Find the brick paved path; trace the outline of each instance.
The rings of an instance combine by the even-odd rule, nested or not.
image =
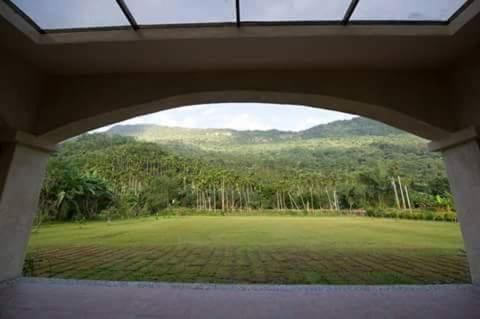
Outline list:
[[[353,254],[308,250],[267,250],[260,248],[216,248],[212,249],[188,247],[150,248],[117,248],[91,247],[75,247],[35,251],[30,253],[25,269],[25,274],[30,276],[75,279],[185,282],[224,283],[305,284],[422,284],[469,283],[469,276],[466,257],[461,253],[454,255],[423,255],[417,251],[399,254]]]

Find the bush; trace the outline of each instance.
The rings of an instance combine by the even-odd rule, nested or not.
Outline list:
[[[383,217],[387,217],[386,214],[388,214],[384,211],[376,208],[371,208],[366,211],[366,216],[371,217],[375,217],[379,218]]]
[[[278,210],[272,209],[250,210],[241,210],[227,211],[223,212],[219,209],[215,210],[200,210],[188,208],[174,208],[171,207],[159,212],[159,216],[283,216],[306,217],[324,217],[347,216],[363,216],[363,212],[359,213],[358,211],[340,210],[336,211],[332,210],[317,210],[313,211],[301,210]]]
[[[370,217],[381,218],[394,218],[414,220],[444,221],[453,222],[457,221],[456,213],[452,212],[436,212],[425,210],[418,210],[408,211],[396,209],[377,209],[371,208],[366,211],[366,216]]]
[[[375,211],[372,209],[370,208],[366,210],[366,216],[369,217],[375,217]]]
[[[457,220],[457,217],[455,213],[451,212],[447,212],[443,214],[443,217],[445,221],[454,222],[458,221]]]
[[[386,213],[385,211],[384,217],[387,218],[396,218],[396,216],[394,212],[388,211]]]
[[[94,173],[90,174],[83,173],[76,167],[69,162],[65,163],[52,160],[49,163],[49,173],[43,186],[40,198],[40,211],[47,212],[49,219],[58,220],[64,220],[95,219],[98,213],[110,207],[114,204],[114,196],[108,183],[103,179]]]
[[[434,214],[432,212],[428,212],[423,216],[425,216],[425,220],[434,220]]]
[[[429,207],[435,207],[437,203],[435,197],[432,195],[427,193],[411,191],[410,196],[411,200],[414,206],[423,209],[425,209]]]

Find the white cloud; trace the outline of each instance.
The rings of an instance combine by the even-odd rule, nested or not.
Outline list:
[[[261,119],[256,118],[255,116],[247,113],[243,113],[238,116],[236,116],[225,122],[225,127],[237,130],[268,130],[273,128],[270,126]]]
[[[251,103],[223,103],[219,104],[201,105],[183,107],[164,111],[128,120],[118,124],[155,124],[159,125],[192,128],[229,128],[239,130],[267,130],[274,129],[294,131],[304,130],[316,125],[331,122],[336,120],[352,118],[353,115],[322,109],[292,105],[282,105]],[[97,131],[104,131],[110,127],[98,129]]]

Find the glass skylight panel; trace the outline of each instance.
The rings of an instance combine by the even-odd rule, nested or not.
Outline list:
[[[466,0],[360,0],[352,16],[351,21],[438,21],[443,22],[447,21],[465,4]]]
[[[115,0],[11,0],[15,5],[27,15],[41,28],[46,30],[61,29],[93,28],[98,27],[112,27],[125,26],[129,25],[128,21],[122,12]]]
[[[242,21],[270,22],[295,21],[341,21],[344,17],[347,10],[352,0],[240,0],[241,10],[241,17]]]
[[[153,25],[176,24],[213,23],[232,22],[236,22],[235,7],[235,0],[125,0],[126,5],[128,6],[132,14],[139,25]]]

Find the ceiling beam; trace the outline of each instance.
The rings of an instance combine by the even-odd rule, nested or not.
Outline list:
[[[41,34],[45,34],[46,32],[31,18],[13,2],[10,0],[4,0],[4,1],[14,12],[20,16],[38,32]]]
[[[241,23],[240,6],[240,0],[236,0],[235,5],[236,3],[236,26],[239,27],[240,27]]]
[[[346,12],[342,21],[343,24],[345,25],[349,23],[350,19],[356,8],[360,0],[352,0]]]
[[[127,19],[131,26],[134,30],[138,30],[139,28],[139,26],[135,19],[124,0],[116,0],[116,1],[123,13]]]

